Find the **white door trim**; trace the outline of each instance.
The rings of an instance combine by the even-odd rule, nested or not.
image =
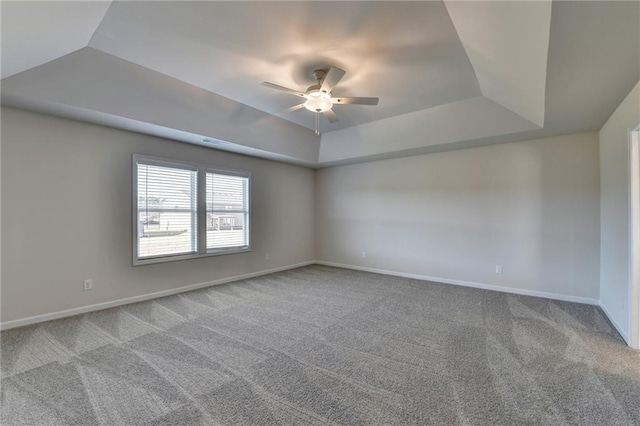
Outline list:
[[[640,121],[629,129],[629,225],[629,328],[630,346],[640,350]]]

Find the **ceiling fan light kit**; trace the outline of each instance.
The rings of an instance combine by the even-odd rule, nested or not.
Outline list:
[[[305,92],[298,91],[267,82],[262,83],[263,86],[288,93],[305,98],[305,102],[301,104],[295,105],[280,112],[286,113],[298,110],[303,108],[315,113],[315,131],[316,135],[320,135],[319,126],[319,115],[323,114],[331,124],[340,121],[337,116],[332,110],[333,105],[338,104],[348,105],[352,104],[369,105],[378,105],[379,98],[365,98],[361,97],[341,98],[332,98],[332,91],[345,74],[345,71],[335,67],[331,67],[328,71],[322,70],[315,70],[313,76],[317,80],[317,84],[309,87]]]
[[[308,97],[306,102],[303,105],[307,110],[318,113],[326,111],[332,108],[333,104],[329,93],[317,91],[313,91],[308,93]]]

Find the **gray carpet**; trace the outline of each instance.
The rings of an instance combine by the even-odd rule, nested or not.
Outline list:
[[[617,425],[640,424],[640,354],[626,347],[597,307],[318,266],[312,266],[145,302],[2,332],[2,425],[112,425],[315,424],[558,425]]]

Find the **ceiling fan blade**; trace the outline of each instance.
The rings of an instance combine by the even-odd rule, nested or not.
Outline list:
[[[373,105],[377,105],[379,101],[379,98],[373,97],[341,97],[337,98],[331,98],[331,100],[334,105],[347,104]]]
[[[328,120],[330,123],[334,123],[340,121],[335,112],[330,109],[325,111],[324,110],[323,114]]]
[[[298,104],[283,110],[279,112],[281,113],[287,113],[291,112],[304,108],[304,104]]]
[[[333,89],[346,73],[344,70],[335,67],[331,67],[325,76],[321,84],[320,90],[325,92],[330,93]]]
[[[266,87],[285,92],[299,96],[304,97],[304,92],[302,92],[271,83],[267,82],[262,82],[261,84]]]

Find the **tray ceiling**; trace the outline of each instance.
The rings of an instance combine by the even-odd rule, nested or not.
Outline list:
[[[1,2],[2,19],[2,98],[3,104],[289,162],[312,166],[336,164],[564,133],[598,129],[640,77],[640,5],[636,2],[460,2],[456,1],[380,2],[119,2]],[[304,109],[286,115],[278,112],[299,102],[296,97],[260,86],[262,80],[302,90],[313,84],[312,70],[337,66],[348,72],[333,92],[338,96],[379,96],[379,106],[335,106],[340,122],[332,124],[321,117],[321,137],[313,136],[314,115]]]

